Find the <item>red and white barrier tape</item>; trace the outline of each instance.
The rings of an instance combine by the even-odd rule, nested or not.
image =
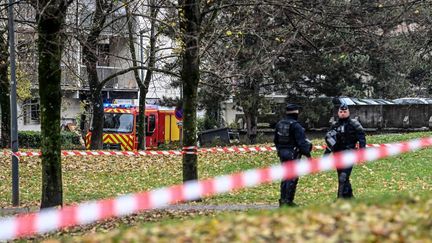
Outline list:
[[[284,179],[288,179],[338,168],[343,168],[368,161],[372,161],[394,155],[416,150],[427,147],[432,146],[432,137],[431,137],[374,148],[346,151],[319,158],[297,160],[260,169],[253,169],[237,173],[199,181],[191,181],[181,185],[176,185],[139,193],[126,195],[111,199],[87,202],[58,209],[51,208],[42,210],[36,213],[25,214],[12,217],[0,218],[0,240],[7,240],[44,233],[66,227],[87,224],[112,217],[118,217],[135,213],[140,211],[161,208],[182,201],[187,201],[231,191],[237,189],[255,186],[261,184]]]
[[[183,151],[181,151],[185,154],[198,154],[198,147],[196,146],[185,146],[187,147],[183,147]]]
[[[96,156],[111,155],[134,156],[138,156],[159,155],[180,155],[184,154],[180,151],[171,150],[167,151],[157,150],[147,150],[143,151],[61,151],[62,156]],[[39,151],[31,151],[27,152],[16,152],[15,155],[20,157],[24,157],[41,156],[41,152]],[[11,152],[4,152],[3,155],[10,155],[13,153]]]
[[[108,155],[125,156],[140,156],[163,155],[181,155],[185,153],[187,154],[208,153],[216,153],[221,152],[225,153],[240,152],[263,152],[276,151],[275,147],[264,146],[256,147],[225,147],[203,148],[199,148],[195,146],[191,146],[187,147],[183,147],[183,151],[173,150],[156,150],[134,151],[61,151],[62,156],[104,156]],[[41,151],[30,151],[28,152],[16,152],[15,155],[19,157],[24,157],[41,156]],[[383,147],[388,146],[391,144],[368,144],[367,147]],[[313,147],[314,150],[323,150],[327,147],[325,146],[318,145]],[[2,155],[8,156],[14,154],[9,151],[3,151]]]
[[[263,146],[261,147],[221,147],[207,148],[203,148],[199,149],[199,153],[217,153],[221,152],[224,153],[229,153],[238,152],[236,153],[243,152],[261,152],[276,151],[276,148],[274,147]]]

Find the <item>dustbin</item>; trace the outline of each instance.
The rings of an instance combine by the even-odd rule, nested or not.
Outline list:
[[[212,129],[203,131],[198,133],[198,139],[199,141],[201,146],[212,145],[216,145],[214,144],[221,145],[225,145],[230,143],[230,139],[229,128],[219,128],[217,129]]]

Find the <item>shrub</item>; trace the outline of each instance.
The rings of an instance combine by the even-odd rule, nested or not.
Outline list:
[[[19,147],[24,148],[39,148],[41,144],[41,132],[35,131],[19,131],[18,134]]]
[[[41,134],[41,132],[37,131],[19,131],[18,134],[19,146],[22,148],[40,148],[41,146],[42,139]],[[61,132],[61,139],[62,149],[78,149],[82,148],[82,146],[80,142],[80,137],[79,135],[72,132],[63,132],[65,131]]]

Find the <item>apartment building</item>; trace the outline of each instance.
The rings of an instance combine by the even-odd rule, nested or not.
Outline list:
[[[75,2],[76,6],[71,6],[71,12],[68,16],[68,23],[73,23],[67,26],[68,39],[65,44],[62,67],[62,79],[61,83],[63,95],[61,115],[62,126],[69,124],[77,125],[81,115],[85,110],[89,95],[89,87],[87,79],[87,71],[82,59],[83,55],[78,35],[85,35],[85,30],[91,23],[90,18],[93,6],[89,0]],[[37,75],[36,34],[34,27],[18,24],[16,33],[18,57],[17,61],[18,65],[31,81],[31,96],[20,103],[18,108],[19,114],[18,125],[20,130],[40,130],[40,123]],[[120,6],[116,11],[109,16],[107,22],[111,21],[115,18],[121,19],[104,29],[100,36],[97,47],[97,73],[100,80],[132,66],[126,23],[124,16],[125,12]],[[104,102],[108,103],[117,100],[129,100],[138,99],[139,93],[138,87],[132,71],[111,79],[104,87],[102,91]],[[173,98],[180,96],[180,90],[171,87],[172,77],[159,73],[155,73],[150,84],[149,91],[147,95],[148,103],[155,104],[164,96]],[[141,18],[135,21],[134,29],[135,35],[134,42],[138,59],[146,65],[148,40],[146,33],[149,27],[148,20]],[[162,35],[158,39],[158,48],[166,50],[158,52],[159,56],[170,54],[173,43],[171,39]],[[31,18],[33,13],[27,6],[25,16],[21,14],[22,18]],[[162,68],[166,61],[156,64],[158,68]],[[139,71],[140,75],[144,76],[146,72]],[[79,34],[76,30],[82,30]]]

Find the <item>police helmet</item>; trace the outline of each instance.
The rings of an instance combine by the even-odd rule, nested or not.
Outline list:
[[[301,106],[300,106],[296,104],[289,103],[288,105],[287,103],[286,110],[287,111],[293,111],[300,110]]]
[[[347,104],[345,103],[343,103],[339,106],[339,110],[349,110],[349,108]]]

